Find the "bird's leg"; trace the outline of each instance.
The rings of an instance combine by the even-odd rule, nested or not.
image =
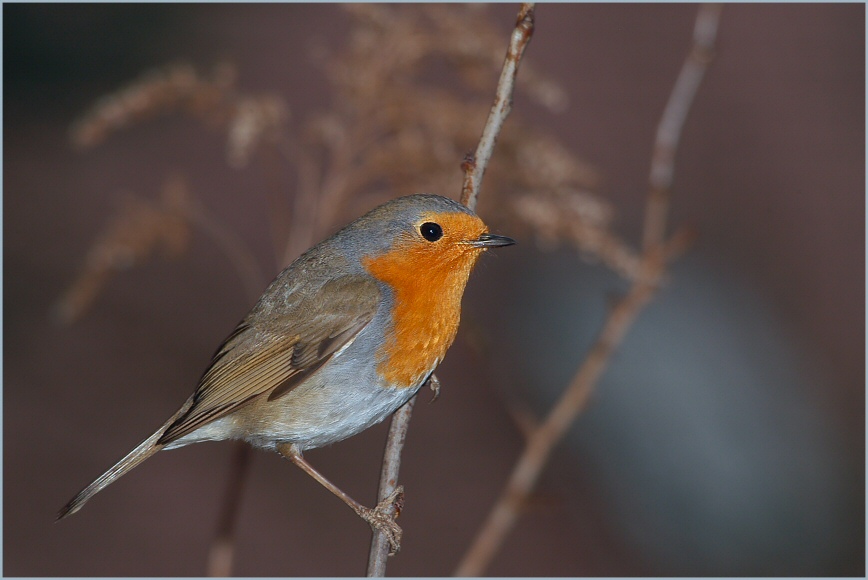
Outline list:
[[[373,508],[367,508],[356,501],[321,474],[303,458],[301,450],[294,444],[285,443],[277,445],[277,451],[283,456],[288,459],[343,501],[351,508],[376,531],[379,530],[385,534],[390,544],[390,555],[395,554],[400,548],[402,531],[394,519],[400,514],[403,503],[403,486],[399,486],[386,498]]]

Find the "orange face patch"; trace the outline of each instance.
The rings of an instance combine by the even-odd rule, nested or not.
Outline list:
[[[404,388],[414,386],[441,361],[456,335],[460,318],[460,303],[470,272],[484,249],[468,244],[489,230],[478,217],[456,212],[427,214],[416,224],[412,233],[399,237],[390,251],[374,258],[363,258],[362,263],[372,276],[390,285],[394,293],[393,324],[391,332],[378,354],[378,373],[393,385]],[[419,230],[426,223],[438,224],[442,231],[442,237],[434,241],[428,241]]]

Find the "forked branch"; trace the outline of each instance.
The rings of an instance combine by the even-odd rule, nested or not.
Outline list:
[[[676,149],[685,120],[712,52],[720,11],[720,5],[703,5],[699,10],[693,36],[693,47],[682,69],[661,119],[655,140],[650,185],[644,230],[644,244],[639,274],[634,280],[629,291],[610,312],[597,340],[559,400],[542,423],[531,434],[500,496],[456,571],[456,576],[478,576],[483,573],[516,521],[521,507],[526,501],[555,446],[563,437],[579,413],[585,408],[590,394],[636,317],[655,294],[668,263],[682,252],[690,241],[691,235],[685,231],[678,231],[668,241],[664,240]]]

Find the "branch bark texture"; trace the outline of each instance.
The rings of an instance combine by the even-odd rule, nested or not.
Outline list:
[[[379,485],[378,502],[385,500],[396,489],[401,459],[401,451],[405,441],[413,406],[417,397],[415,396],[393,414],[385,449]],[[372,577],[385,577],[386,563],[390,546],[385,534],[377,530],[373,535],[369,556],[367,576]]]

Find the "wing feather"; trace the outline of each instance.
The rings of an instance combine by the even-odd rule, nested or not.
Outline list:
[[[194,401],[189,410],[168,427],[159,440],[159,444],[168,444],[215,420],[228,415],[250,400],[268,394],[268,400],[272,401],[284,396],[327,363],[335,354],[350,343],[373,318],[379,305],[379,291],[374,280],[361,276],[344,276],[325,283],[317,293],[295,300],[291,297],[276,305],[271,303],[268,312],[261,303],[241,322],[216,352],[193,397]]]

